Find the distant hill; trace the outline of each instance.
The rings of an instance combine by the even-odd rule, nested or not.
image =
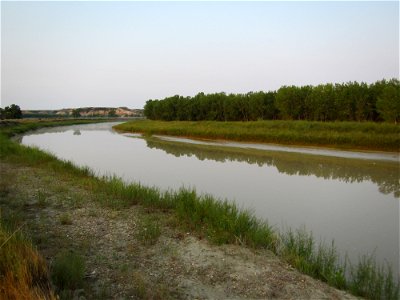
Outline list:
[[[68,108],[57,110],[22,110],[23,117],[36,117],[40,118],[53,117],[101,117],[144,117],[143,109],[130,109],[126,107],[84,107],[82,108]]]

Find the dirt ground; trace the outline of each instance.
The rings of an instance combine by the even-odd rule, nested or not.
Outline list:
[[[185,232],[171,212],[146,209],[138,205],[119,210],[106,207],[99,202],[104,195],[88,191],[64,176],[53,171],[0,162],[0,200],[1,216],[8,220],[25,223],[23,230],[32,240],[51,266],[57,254],[66,250],[80,253],[85,259],[85,282],[83,288],[69,292],[73,299],[357,299],[347,293],[336,289],[300,273],[268,251],[251,249],[237,245],[228,245],[216,246],[190,232]],[[145,231],[155,227],[161,231],[148,239]]]

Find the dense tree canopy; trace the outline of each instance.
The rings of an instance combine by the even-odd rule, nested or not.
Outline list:
[[[185,120],[248,121],[262,119],[312,120],[319,121],[383,121],[396,122],[400,121],[400,83],[398,79],[378,81],[369,85],[365,83],[351,82],[340,84],[323,84],[316,86],[284,86],[276,91],[262,92],[250,92],[246,94],[232,94],[218,93],[208,94],[200,93],[192,97],[185,97],[177,95],[160,100],[148,100],[144,108],[144,114],[149,119],[170,121],[175,120]]]
[[[377,109],[385,121],[395,122],[396,123],[400,121],[400,90],[398,84],[391,84],[384,87],[378,97],[377,104],[376,102]]]
[[[22,118],[22,114],[21,110],[19,106],[14,104],[9,105],[11,106],[6,106],[4,109],[0,108],[0,118],[3,119],[18,119]]]

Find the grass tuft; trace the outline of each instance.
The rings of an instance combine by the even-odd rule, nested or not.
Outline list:
[[[77,289],[83,287],[85,266],[83,257],[76,253],[69,251],[64,251],[59,254],[56,258],[52,266],[52,277],[53,281],[60,291],[65,290],[72,290]]]
[[[161,234],[161,230],[158,222],[154,220],[153,221],[150,217],[146,217],[140,222],[137,234],[137,238],[140,240],[143,245],[154,245],[158,240]]]
[[[70,215],[66,213],[65,213],[60,216],[60,223],[63,225],[72,225],[72,219]]]

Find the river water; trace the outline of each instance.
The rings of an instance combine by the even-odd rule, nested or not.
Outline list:
[[[220,198],[235,202],[242,208],[252,210],[256,216],[267,221],[277,229],[302,228],[312,232],[315,238],[329,243],[333,240],[342,257],[346,256],[355,263],[360,256],[374,254],[377,262],[391,265],[395,274],[399,272],[399,200],[400,193],[399,172],[399,155],[392,154],[336,151],[251,144],[197,141],[167,137],[144,138],[139,135],[118,133],[112,130],[114,122],[43,129],[24,135],[21,140],[23,144],[38,147],[81,166],[88,166],[100,175],[115,174],[129,182],[133,181],[163,189],[177,189],[182,186],[193,187],[200,193],[208,193]]]

